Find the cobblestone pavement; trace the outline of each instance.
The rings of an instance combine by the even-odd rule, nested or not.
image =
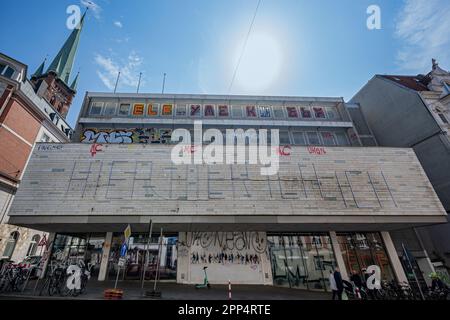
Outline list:
[[[327,300],[331,299],[331,294],[322,292],[310,291],[269,286],[249,285],[236,285],[232,287],[232,300]],[[191,285],[184,285],[173,283],[159,283],[157,288],[162,294],[161,299],[168,300],[228,300],[228,285],[212,285],[211,289],[197,289]],[[55,297],[33,295],[34,281],[31,281],[28,285],[26,290],[22,293],[16,293],[0,294],[0,299],[66,299],[89,300],[103,300],[103,291],[114,287],[114,281],[99,282],[97,281],[90,281],[84,294],[77,297],[65,297],[53,296]],[[119,283],[118,288],[124,290],[123,300],[150,299],[142,296],[141,285],[139,281],[125,281]],[[144,291],[153,291],[153,283],[147,282]]]

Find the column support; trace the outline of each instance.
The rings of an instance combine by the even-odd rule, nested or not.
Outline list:
[[[99,273],[98,277],[98,281],[105,281],[107,272],[108,265],[111,248],[113,235],[113,232],[107,232],[106,235],[104,244],[102,250],[102,256]]]
[[[56,233],[49,233],[47,241],[48,241],[48,247],[44,253],[43,258],[45,259],[43,264],[41,273],[39,277],[40,279],[44,279],[44,278],[46,274],[49,262],[50,262],[54,244],[56,236]]]
[[[337,236],[335,231],[329,231],[331,242],[333,249],[338,268],[339,267],[341,275],[343,280],[349,280],[348,274],[345,263],[343,258],[341,249],[338,241]]]
[[[402,282],[407,282],[408,284],[408,279],[406,275],[400,260],[398,256],[397,250],[396,250],[390,235],[388,231],[382,231],[381,234],[387,253],[396,278],[397,282],[401,283]]]

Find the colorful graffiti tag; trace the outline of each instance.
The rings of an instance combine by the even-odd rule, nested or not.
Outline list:
[[[81,143],[116,144],[129,144],[133,143],[150,144],[166,144],[170,143],[172,131],[171,129],[146,128],[144,129],[132,129],[114,130],[88,129],[84,130],[81,136]]]

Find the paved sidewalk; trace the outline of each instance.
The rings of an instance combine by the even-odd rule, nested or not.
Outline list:
[[[331,299],[331,295],[327,293],[277,287],[271,286],[249,285],[236,285],[232,287],[232,296],[233,300],[327,300]],[[212,285],[211,289],[197,289],[192,285],[184,285],[173,283],[159,283],[156,291],[162,291],[162,300],[228,300],[228,285]],[[114,287],[114,281],[101,282],[95,281],[90,281],[84,294],[77,297],[61,297],[57,296],[53,297],[45,296],[33,296],[32,293],[35,283],[31,281],[23,293],[0,294],[0,299],[58,299],[95,300],[103,300],[103,291]],[[141,296],[141,284],[137,281],[125,281],[119,283],[118,288],[124,290],[124,300],[151,299]],[[146,282],[146,291],[152,291],[154,283]]]

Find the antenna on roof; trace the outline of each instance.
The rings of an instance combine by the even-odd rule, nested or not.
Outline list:
[[[121,73],[119,70],[118,74],[114,90],[114,93],[116,93],[118,84],[120,77]]]
[[[163,82],[162,90],[162,94],[164,94],[165,88],[166,77],[166,73],[164,73]]]
[[[139,93],[141,81],[142,76],[142,72],[140,72],[139,77],[137,89],[137,93]]]

